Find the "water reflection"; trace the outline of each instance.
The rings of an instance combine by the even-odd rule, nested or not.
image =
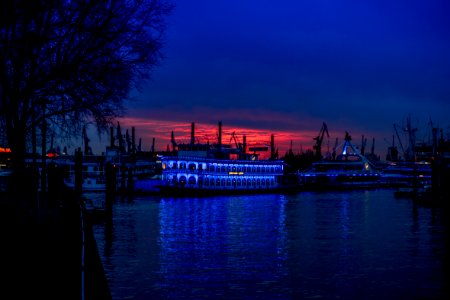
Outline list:
[[[145,197],[127,201],[115,201],[112,219],[94,228],[99,249],[114,299],[303,299],[307,298],[338,299],[440,299],[448,297],[447,281],[449,273],[449,242],[448,211],[420,206],[410,200],[397,200],[389,190],[333,193],[300,193],[296,195],[266,195],[196,198],[173,198]]]
[[[186,298],[199,299],[213,296],[221,298],[238,298],[243,295],[250,297],[282,298],[287,296],[280,285],[287,278],[287,235],[285,225],[285,197],[281,195],[265,195],[227,198],[223,197],[191,199],[176,199],[166,198],[161,200],[159,216],[160,230],[160,278],[156,286],[160,293],[171,299]]]

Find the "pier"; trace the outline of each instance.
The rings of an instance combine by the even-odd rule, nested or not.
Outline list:
[[[21,188],[23,192],[18,192],[12,187],[7,191],[1,191],[0,198],[0,216],[2,243],[1,251],[3,280],[3,294],[15,299],[37,298],[44,299],[111,299],[108,285],[98,253],[92,230],[92,222],[83,209],[80,200],[73,191],[61,185],[56,189],[34,199],[32,193],[27,192],[27,182],[22,182]]]

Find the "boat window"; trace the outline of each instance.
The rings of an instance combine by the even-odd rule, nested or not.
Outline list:
[[[226,172],[225,166],[222,166],[221,168],[221,172]]]
[[[241,166],[238,166],[237,168],[237,172],[241,172],[242,169]]]
[[[221,185],[224,186],[226,185],[226,182],[224,178],[223,178],[221,182]]]
[[[236,180],[236,185],[239,186],[241,185],[241,179],[236,179],[238,180],[234,179],[233,180],[233,184]]]
[[[250,186],[251,184],[251,179],[247,179],[247,185]]]
[[[219,186],[220,186],[220,180],[218,177],[216,180],[216,185]]]
[[[184,176],[180,176],[179,181],[180,185],[182,185],[182,186],[186,184],[186,177]]]
[[[259,165],[256,169],[256,170],[259,174],[261,171],[261,169]]]
[[[260,179],[258,177],[257,181],[257,185],[260,185],[261,183]]]
[[[199,177],[198,180],[198,185],[203,185],[203,177]]]
[[[267,178],[266,181],[266,185],[269,186],[270,184],[270,179]]]
[[[252,185],[255,186],[256,184],[256,180],[254,179],[252,179]]]
[[[228,164],[227,168],[227,172],[230,172],[231,170],[231,168]]]
[[[210,164],[212,165],[209,165],[209,170],[210,172],[214,172],[215,170],[215,169],[214,165]]]
[[[228,178],[227,181],[227,186],[231,186],[231,179]]]
[[[213,186],[214,186],[214,182],[215,182],[214,178],[211,178],[210,181],[210,185]]]
[[[182,162],[181,164],[180,162],[180,169],[186,169],[186,163]]]
[[[236,172],[236,166],[233,166],[232,168],[232,172]]]
[[[188,169],[192,171],[195,170],[196,170],[196,165],[194,163],[190,163],[188,166]]]
[[[194,176],[190,176],[192,177],[189,177],[188,183],[191,184],[196,184],[196,180]]]

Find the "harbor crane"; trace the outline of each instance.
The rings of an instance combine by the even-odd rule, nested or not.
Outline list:
[[[239,159],[246,159],[246,137],[244,134],[243,139],[243,143],[241,143],[236,135],[235,131],[233,131],[231,135],[230,142],[231,144],[231,140],[234,140],[236,148],[238,152],[238,155]]]
[[[84,144],[84,154],[87,155],[92,155],[92,149],[89,145],[90,140],[87,135],[86,126],[85,124],[83,127],[82,134],[82,136]],[[53,139],[53,136],[52,137]]]
[[[171,133],[171,137],[172,151],[175,152],[176,150],[177,144],[175,140],[174,132],[173,129]]]
[[[230,144],[232,140],[234,140],[236,148],[237,149],[242,150],[242,145],[238,140],[236,136],[236,135],[235,131],[233,131],[230,138]]]
[[[335,142],[332,153],[332,159],[335,160],[336,156],[337,155],[336,150],[338,146],[338,139],[336,136]]]
[[[367,138],[364,137],[364,135],[362,135],[362,138],[360,151],[361,155],[365,155],[365,150],[367,142]]]
[[[371,150],[370,154],[373,155],[375,155],[374,148],[375,150],[375,139],[373,136]]]
[[[313,147],[313,148],[315,151],[316,158],[321,159],[322,157],[321,149],[322,147],[322,143],[324,138],[325,132],[327,136],[329,139],[329,135],[327,126],[325,122],[324,121],[317,137],[316,137],[312,139],[316,141],[316,143]]]
[[[392,135],[392,143],[389,142],[386,138],[384,139],[387,144],[389,145],[388,148],[386,158],[386,160],[391,161],[398,161],[399,159],[398,154],[398,150],[396,146],[395,145],[395,135]]]

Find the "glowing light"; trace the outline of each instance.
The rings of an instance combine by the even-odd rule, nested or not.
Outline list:
[[[53,158],[59,156],[57,153],[53,152],[48,152],[46,156],[50,158]]]
[[[268,147],[270,144],[271,133],[274,135],[275,148],[278,152],[279,156],[283,156],[289,150],[292,143],[294,153],[311,148],[314,143],[313,137],[317,134],[315,131],[302,130],[301,132],[298,131],[259,129],[240,127],[225,124],[222,128],[223,132],[222,139],[222,144],[229,144],[235,148],[235,142],[232,138],[233,131],[235,132],[238,143],[243,143],[243,136],[246,136],[247,146],[247,152],[251,154],[250,147],[264,146]],[[171,133],[173,130],[175,139],[177,143],[190,143],[191,131],[191,127],[190,122],[181,122],[161,120],[152,120],[141,118],[124,118],[120,120],[122,127],[128,127],[133,126],[136,128],[137,136],[141,136],[143,141],[144,151],[146,148],[145,143],[155,138],[155,149],[160,150],[167,150],[167,145],[171,145]],[[197,124],[195,130],[196,142],[201,143],[217,143],[217,136],[218,128],[217,124]],[[270,151],[257,152],[261,159],[270,157]],[[294,126],[292,128],[299,128]]]

